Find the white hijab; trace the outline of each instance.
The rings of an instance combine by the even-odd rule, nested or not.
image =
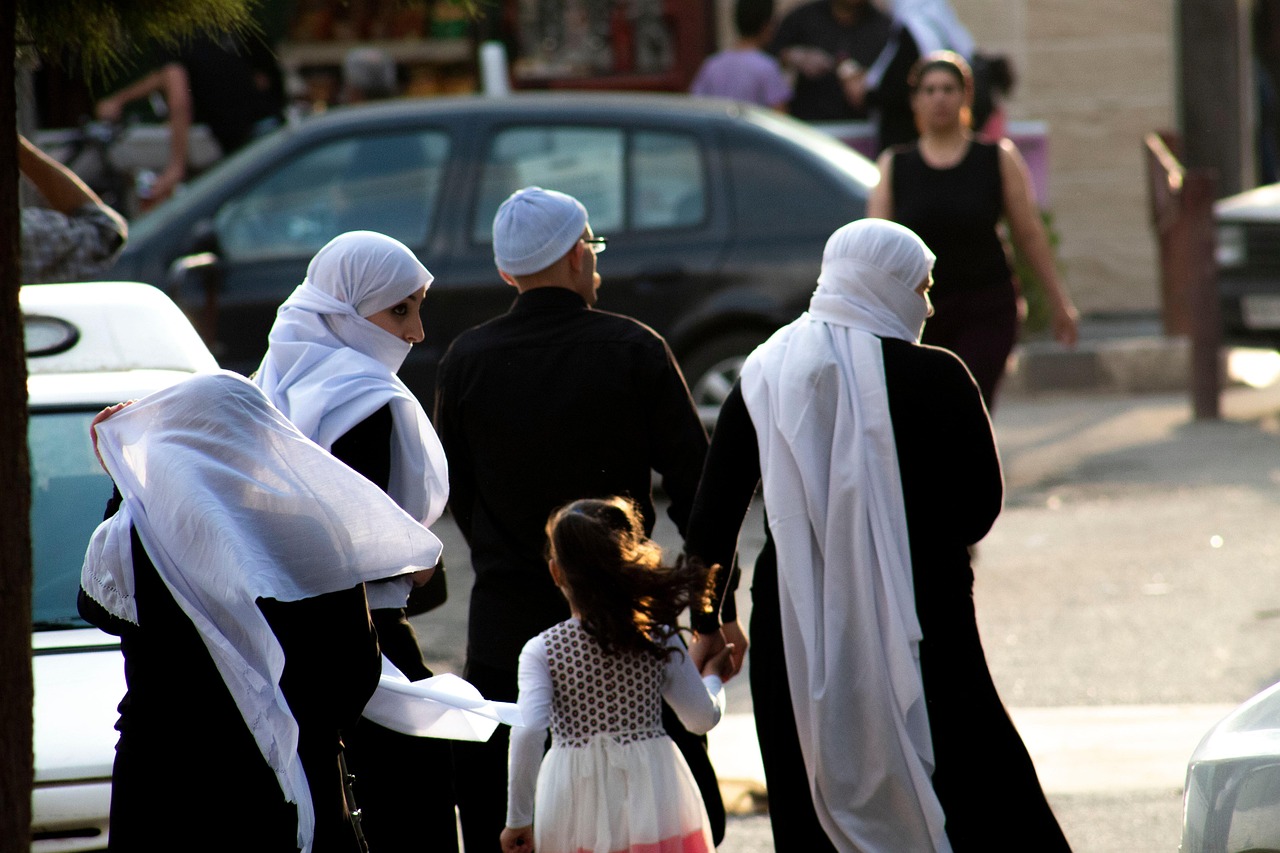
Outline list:
[[[396,374],[412,346],[364,318],[395,305],[434,279],[407,246],[386,235],[366,230],[341,234],[320,249],[310,263],[306,279],[280,307],[270,333],[268,350],[253,380],[271,400],[303,433],[327,450],[347,432],[389,402],[393,419],[389,494],[404,510],[427,526],[443,513],[448,495],[448,473],[445,452],[419,401]],[[369,587],[370,607],[403,607],[411,585],[405,581]]]
[[[134,528],[163,582],[199,633],[287,800],[298,805],[298,845],[309,852],[314,834],[314,815],[306,778],[297,755],[298,729],[279,686],[285,661],[282,649],[256,602],[263,597],[292,602],[433,566],[442,552],[439,540],[371,483],[304,437],[251,383],[235,373],[202,374],[136,402],[97,426],[99,451],[124,500],[119,512],[96,528],[81,571],[83,589],[112,614],[137,624],[130,530]]]
[[[765,502],[776,547],[785,657],[798,733],[817,816],[839,851],[949,851],[942,810],[931,785],[933,754],[919,663],[920,626],[916,617],[906,519],[879,336],[917,342],[927,311],[925,300],[913,291],[931,271],[935,256],[913,232],[895,223],[869,218],[843,226],[829,238],[810,311],[776,333],[748,358],[741,375],[743,394],[758,434]]]

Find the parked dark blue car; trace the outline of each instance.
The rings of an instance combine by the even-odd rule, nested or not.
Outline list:
[[[112,277],[151,283],[164,288],[192,318],[223,366],[247,373],[259,364],[276,308],[303,278],[313,252],[338,233],[356,228],[383,231],[410,245],[436,277],[424,309],[426,340],[406,362],[401,374],[430,411],[435,365],[458,332],[506,310],[515,294],[495,273],[490,246],[491,219],[500,201],[520,186],[535,184],[575,194],[589,209],[594,232],[609,237],[609,252],[601,258],[602,288],[598,308],[635,316],[667,337],[709,422],[747,352],[804,309],[815,284],[825,240],[835,228],[864,214],[865,198],[878,176],[873,164],[834,139],[771,111],[724,101],[679,96],[568,94],[409,100],[332,111],[287,128],[244,150],[196,180],[173,200],[136,222]]]

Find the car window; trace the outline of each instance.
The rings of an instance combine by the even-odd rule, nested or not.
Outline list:
[[[223,256],[236,261],[264,260],[309,256],[335,236],[349,230],[376,230],[412,246],[423,245],[431,226],[448,152],[448,137],[439,130],[351,137],[328,141],[292,159],[255,186],[221,207],[214,220]]]
[[[29,421],[28,436],[32,482],[31,525],[33,568],[33,623],[36,628],[85,627],[77,612],[77,596],[86,546],[99,523],[112,492],[112,483],[95,458],[89,439],[89,426],[95,412],[32,412]]]
[[[570,194],[583,203],[589,211],[593,229],[601,234],[621,229],[623,218],[623,194],[624,132],[616,129],[539,126],[507,129],[496,134],[484,165],[473,226],[473,239],[482,243],[490,241],[493,217],[502,201],[514,191],[525,186],[536,185]]]
[[[701,223],[706,211],[705,172],[699,147],[695,139],[685,134],[645,131],[634,134],[631,165],[633,188],[630,198],[629,212],[633,229],[639,230],[683,227]]]

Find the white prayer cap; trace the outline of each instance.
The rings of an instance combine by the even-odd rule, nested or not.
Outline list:
[[[567,194],[532,186],[517,191],[502,203],[495,216],[493,227],[493,246],[495,263],[499,270],[514,276],[528,275],[545,269],[565,255],[581,236],[587,224],[587,211],[581,203]]]

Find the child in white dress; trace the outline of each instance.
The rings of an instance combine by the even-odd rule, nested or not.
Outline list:
[[[664,698],[688,730],[701,735],[716,725],[725,709],[722,679],[731,671],[730,646],[705,662],[701,675],[678,638],[675,619],[691,601],[700,601],[707,584],[707,570],[695,564],[662,565],[660,547],[645,536],[640,513],[629,499],[578,500],[554,512],[548,522],[549,566],[574,615],[527,642],[519,658],[519,705],[526,725],[512,729],[510,745],[507,827],[500,836],[504,853],[713,853],[708,817],[692,773],[661,724],[661,705]],[[543,758],[548,727],[552,735],[552,746]]]

